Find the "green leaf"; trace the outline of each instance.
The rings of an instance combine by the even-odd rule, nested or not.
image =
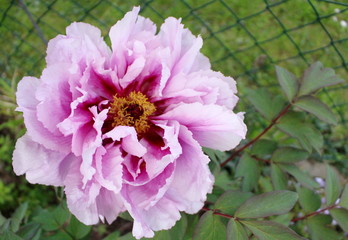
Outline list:
[[[273,99],[272,100],[271,96],[267,90],[263,88],[254,90],[249,89],[246,91],[247,95],[246,96],[248,99],[256,109],[259,112],[263,115],[266,119],[271,120],[281,111],[284,105],[284,101],[281,100],[281,98],[277,97]]]
[[[305,151],[297,148],[291,147],[280,147],[282,148],[278,148],[273,154],[271,159],[274,163],[275,162],[292,163],[295,162],[302,161],[308,158],[309,154]]]
[[[193,240],[208,240],[225,239],[226,237],[226,228],[224,224],[221,221],[219,216],[213,215],[213,211],[208,211],[202,215],[198,223],[194,233]]]
[[[272,163],[271,166],[271,177],[273,186],[275,190],[282,190],[287,188],[288,183],[288,179],[286,175],[277,164]]]
[[[345,186],[345,187],[343,191],[340,199],[339,206],[341,206],[347,209],[348,209],[348,182]]]
[[[248,235],[246,231],[242,225],[237,221],[233,220],[235,219],[230,219],[227,226],[227,240],[248,240]]]
[[[305,222],[308,228],[309,232],[311,236],[311,240],[336,240],[343,239],[342,235],[338,233],[334,230],[331,228],[327,227],[327,225],[331,224],[332,220],[332,218],[328,215],[318,214],[320,215],[313,216],[306,219]]]
[[[185,214],[187,218],[187,226],[184,238],[186,240],[191,240],[194,234],[195,230],[200,218],[201,217],[197,215],[199,214],[190,215],[192,214]]]
[[[132,234],[133,233],[127,233],[127,234],[120,236],[122,237],[117,238],[117,240],[135,240],[135,239]],[[114,240],[113,238],[112,240]]]
[[[283,190],[281,191],[277,191],[265,193],[252,197],[239,207],[235,213],[235,216],[239,218],[253,218],[268,217],[268,216],[284,214],[288,212],[292,209],[298,198],[297,193],[289,191]]]
[[[304,211],[307,213],[313,212],[320,208],[321,204],[321,198],[318,194],[311,190],[307,188],[305,188],[297,187],[297,192],[299,196],[299,202]]]
[[[121,218],[128,221],[133,221],[133,219],[129,213],[130,212],[126,211],[119,214],[120,219]]]
[[[268,176],[266,177],[261,175],[260,179],[259,180],[259,184],[261,192],[270,192],[274,190],[271,180]]]
[[[41,235],[42,230],[41,229],[41,225],[37,223],[33,222],[31,222],[21,227],[17,233],[17,234],[25,240],[39,240]]]
[[[81,239],[87,235],[91,230],[91,226],[87,226],[82,223],[81,222],[77,220],[75,216],[71,216],[70,222],[67,228],[66,229],[74,238],[75,239]]]
[[[66,209],[61,206],[57,206],[53,211],[43,210],[40,211],[39,215],[38,215],[34,217],[34,221],[41,224],[42,228],[47,231],[52,231],[56,230],[62,226],[67,220],[70,215],[70,214]]]
[[[238,207],[242,204],[253,195],[251,192],[231,191],[227,191],[219,197],[214,206],[215,209],[217,209],[222,212],[227,214],[234,215],[234,214]]]
[[[312,152],[313,147],[319,154],[323,145],[323,137],[320,131],[314,128],[312,124],[306,122],[303,113],[295,112],[289,112],[278,121],[280,121],[277,125],[277,127],[290,136],[294,137],[299,141],[301,145],[307,152]]]
[[[220,172],[221,167],[220,166],[220,161],[225,159],[229,156],[225,153],[227,152],[223,152],[216,150],[211,149],[209,148],[205,148],[204,146],[203,150],[206,155],[208,155],[211,160],[210,165],[209,167],[214,174],[218,175]]]
[[[331,68],[324,68],[322,63],[320,62],[315,62],[306,70],[302,78],[301,83],[299,94],[300,96],[309,94],[313,93],[319,89],[328,86],[330,86],[345,82],[344,81],[344,80],[340,78],[336,75],[334,70]]]
[[[280,168],[287,172],[291,175],[299,182],[305,186],[309,188],[316,188],[320,187],[319,183],[318,183],[314,180],[307,174],[303,172],[296,166],[292,164],[279,164]]]
[[[273,220],[271,221],[279,223],[287,227],[291,222],[292,218],[293,220],[294,214],[291,212],[286,214],[275,216],[271,219]]]
[[[326,122],[330,124],[336,125],[337,124],[337,120],[334,114],[328,106],[320,101],[319,99],[312,96],[304,96],[300,98],[295,102],[295,105],[303,110],[308,112],[314,115],[320,119],[321,120]]]
[[[164,230],[156,232],[154,237],[153,240],[179,240],[183,239],[184,236],[186,231],[187,225],[187,218],[185,214],[182,214],[182,216],[180,220],[176,223],[174,227],[168,230]]]
[[[295,232],[289,228],[281,224],[275,222],[269,221],[241,221],[241,223],[251,230],[254,235],[260,240],[304,240],[304,238],[300,236]]]
[[[0,213],[0,226],[4,224],[7,219],[1,214],[1,211]]]
[[[272,155],[272,154],[277,148],[277,142],[271,140],[265,139],[261,139],[254,143],[251,150],[252,155],[255,155],[262,158],[267,158],[267,157]]]
[[[332,216],[337,222],[343,230],[347,233],[348,233],[348,211],[347,209],[339,208],[335,208],[337,209],[332,209],[331,208],[330,213]]]
[[[233,185],[233,181],[232,181],[230,176],[227,171],[217,171],[219,172],[214,171],[215,182],[214,183],[215,186],[220,188],[226,191],[230,189],[231,189],[231,185]],[[213,191],[214,193],[214,188]],[[219,196],[221,195],[220,193]]]
[[[260,171],[259,163],[254,159],[252,157],[245,153],[240,160],[237,166],[235,177],[243,177],[242,184],[242,190],[246,192],[250,191],[256,187],[257,185],[261,170]]]
[[[61,231],[57,231],[55,234],[44,238],[46,239],[44,240],[76,240],[72,238],[68,233]]]
[[[296,95],[298,91],[299,86],[298,82],[296,78],[292,73],[281,67],[277,66],[276,67],[276,71],[278,82],[279,82],[289,101],[290,103]]]
[[[127,211],[120,213],[118,216],[123,219],[128,221],[132,222],[133,220],[132,216],[130,215],[128,211]]]
[[[119,231],[115,231],[113,232],[101,240],[119,240],[120,231],[119,233]]]
[[[15,211],[11,217],[11,229],[13,232],[17,232],[19,228],[20,224],[24,217],[28,207],[28,203],[26,202],[22,204],[15,210]]]
[[[8,230],[4,231],[1,235],[0,233],[0,239],[3,240],[23,240],[23,239],[14,233]]]
[[[333,205],[340,195],[341,189],[341,183],[337,173],[331,166],[327,165],[326,167],[326,171],[327,177],[326,175],[325,193],[326,201],[327,205]]]

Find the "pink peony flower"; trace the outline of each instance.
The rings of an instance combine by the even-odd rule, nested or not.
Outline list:
[[[157,35],[154,22],[137,15],[140,9],[136,7],[111,28],[109,35],[112,45],[111,50],[104,42],[99,29],[84,23],[73,23],[67,27],[66,35],[60,35],[49,41],[46,60],[47,65],[40,78],[24,77],[19,84],[17,94],[18,110],[23,112],[27,133],[17,141],[13,157],[13,165],[16,175],[26,174],[28,182],[64,187],[70,211],[82,222],[89,225],[98,223],[99,219],[112,223],[120,213],[127,210],[134,219],[133,235],[137,238],[154,236],[154,231],[171,228],[180,217],[180,210],[192,214],[198,212],[203,206],[207,193],[211,192],[214,179],[208,167],[209,158],[202,151],[201,146],[222,150],[232,149],[245,137],[246,131],[242,115],[231,112],[238,100],[235,80],[211,70],[209,61],[200,51],[203,39],[194,36],[175,18],[167,18]]]

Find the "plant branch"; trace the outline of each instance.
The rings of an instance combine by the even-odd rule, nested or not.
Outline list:
[[[330,206],[329,206],[325,208],[319,210],[308,214],[302,217],[292,219],[291,222],[295,223],[295,222],[303,220],[309,217],[317,215],[327,210],[333,209],[334,208],[338,206],[335,204]]]
[[[237,156],[244,150],[253,144],[257,141],[273,127],[281,117],[285,115],[288,111],[292,105],[290,102],[274,119],[271,122],[262,132],[249,142],[240,148],[234,151],[229,158],[227,158],[224,162],[219,165],[223,168],[226,164]]]
[[[263,162],[267,164],[270,164],[271,162],[271,160],[267,159],[265,159],[258,157],[255,155],[251,155],[252,158],[258,161]]]
[[[218,212],[217,210],[208,208],[206,207],[204,207],[200,210],[205,211],[212,211],[214,215],[216,215],[224,217],[229,219],[233,218],[236,219],[238,219],[234,217],[234,216]]]

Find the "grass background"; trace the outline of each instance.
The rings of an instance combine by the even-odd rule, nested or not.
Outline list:
[[[259,88],[264,87],[273,92],[279,91],[275,77],[274,64],[284,67],[299,75],[311,63],[319,60],[327,67],[333,67],[343,79],[348,79],[348,27],[344,27],[344,21],[348,21],[348,5],[347,1],[285,0],[167,0],[124,1],[120,0],[25,0],[0,0],[0,211],[6,214],[11,212],[18,203],[28,200],[32,206],[39,203],[43,206],[55,203],[54,191],[45,191],[49,196],[42,196],[47,187],[26,184],[25,179],[13,176],[11,165],[12,153],[16,139],[25,132],[21,115],[14,112],[16,83],[23,77],[28,75],[39,77],[45,64],[46,41],[65,32],[65,28],[73,21],[83,21],[94,25],[101,29],[104,37],[109,41],[107,35],[110,27],[135,5],[141,6],[141,15],[150,18],[159,26],[167,16],[182,18],[182,22],[196,35],[201,35],[205,41],[202,52],[210,58],[213,69],[234,77],[237,81],[241,100],[237,110],[247,112],[246,117],[247,124],[255,127],[249,128],[249,137],[255,136],[267,123],[256,112],[244,96],[246,88]],[[323,159],[337,165],[344,174],[348,173],[347,155],[348,151],[347,141],[348,137],[348,83],[325,89],[319,93],[321,99],[331,107],[339,120],[338,126],[331,126],[314,121],[324,133],[325,141],[325,149],[323,153]]]

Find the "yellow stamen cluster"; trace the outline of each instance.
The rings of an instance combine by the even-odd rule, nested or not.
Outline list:
[[[150,127],[150,125],[148,121],[148,117],[156,111],[156,107],[153,103],[149,102],[148,98],[142,93],[132,91],[128,96],[124,97],[119,97],[115,95],[111,104],[109,112],[113,117],[113,121],[112,125],[113,127],[120,126],[133,126],[136,130],[139,135],[148,131]]]

